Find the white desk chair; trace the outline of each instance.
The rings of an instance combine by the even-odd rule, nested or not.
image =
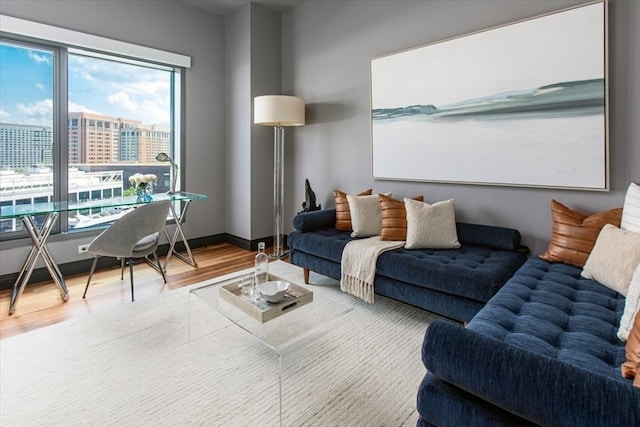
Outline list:
[[[134,302],[134,290],[133,263],[134,259],[143,258],[152,254],[165,283],[166,279],[156,253],[161,233],[165,225],[171,201],[165,200],[140,206],[123,216],[100,234],[89,244],[88,252],[97,255],[94,259],[88,280],[82,297],[85,298],[90,283],[98,260],[102,256],[114,257],[121,260],[121,268],[123,271],[125,260],[128,261],[129,267],[131,287],[131,298]],[[121,271],[121,280],[124,275]]]

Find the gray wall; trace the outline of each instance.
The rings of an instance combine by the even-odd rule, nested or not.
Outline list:
[[[186,73],[186,143],[185,156],[186,188],[190,191],[208,194],[208,200],[192,202],[184,229],[188,238],[214,235],[225,232],[224,212],[225,182],[225,120],[224,19],[217,15],[206,13],[181,3],[164,1],[150,3],[146,1],[23,1],[3,0],[0,4],[0,13],[7,15],[169,51],[192,56],[192,66]],[[77,254],[77,245],[89,242],[96,233],[77,236],[51,236],[49,246],[57,262],[64,263],[90,257]],[[30,243],[26,240],[0,243],[0,275],[18,272],[27,255]]]
[[[351,193],[372,187],[376,192],[391,192],[399,198],[423,193],[430,203],[449,198],[455,198],[457,220],[512,227],[521,231],[525,243],[537,254],[545,250],[549,240],[551,225],[549,206],[553,198],[575,209],[590,213],[622,205],[626,189],[631,181],[640,182],[640,87],[636,76],[640,75],[638,52],[640,44],[640,1],[612,1],[609,8],[610,54],[610,146],[611,192],[605,192],[386,181],[371,179],[370,142],[369,68],[370,58],[527,18],[583,3],[578,1],[548,1],[461,0],[451,1],[309,1],[283,14],[283,91],[305,98],[307,105],[307,126],[295,129],[295,141],[287,141],[286,150],[287,175],[287,213],[285,221],[291,232],[291,219],[304,199],[304,179],[308,177],[322,207],[333,207],[332,190],[338,188]]]
[[[525,241],[537,254],[546,248],[550,230],[549,202],[553,197],[573,208],[593,212],[621,205],[629,181],[640,182],[640,88],[636,76],[640,74],[640,29],[631,25],[640,21],[640,2],[613,1],[610,6],[610,117],[611,189],[610,193],[558,190],[382,181],[371,179],[369,128],[369,60],[374,57],[561,9],[581,1],[476,0],[444,1],[308,1],[280,16],[253,3],[225,19],[178,2],[118,1],[27,1],[1,0],[0,13],[192,56],[194,65],[186,72],[186,189],[207,194],[209,199],[192,203],[185,229],[188,238],[205,237],[226,232],[252,241],[272,234],[272,129],[252,125],[252,99],[258,95],[280,93],[305,97],[307,104],[307,126],[287,129],[285,148],[285,228],[291,232],[291,221],[304,199],[304,178],[309,178],[323,208],[333,207],[331,192],[335,187],[352,193],[370,187],[377,191],[392,191],[396,197],[423,194],[429,202],[455,197],[458,220],[519,228]],[[76,254],[77,245],[89,242],[93,234],[50,237],[50,247],[59,264],[88,257]],[[0,243],[0,275],[18,271],[28,251],[28,240]]]

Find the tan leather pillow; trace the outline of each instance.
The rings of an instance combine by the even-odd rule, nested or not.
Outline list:
[[[553,199],[551,203],[552,219],[553,223],[551,240],[545,253],[539,257],[551,262],[561,262],[579,267],[583,267],[594,245],[600,230],[608,223],[619,228],[622,214],[622,207],[613,209],[591,215],[587,215],[571,209]]]
[[[405,204],[403,200],[397,200],[391,197],[382,194],[378,194],[381,208],[381,231],[380,236],[381,240],[394,241],[405,241],[407,233],[407,225]],[[414,200],[422,202],[425,201],[423,195],[412,198]]]
[[[347,199],[347,194],[343,192],[338,190],[334,190],[333,195],[335,200],[336,214],[336,219],[335,228],[339,230],[346,231],[352,231],[352,225],[350,211]],[[372,195],[372,189],[368,189],[364,191],[357,194],[359,196],[368,195]]]
[[[640,315],[636,314],[633,326],[630,332],[625,346],[626,360],[621,366],[621,373],[624,378],[634,378],[633,386],[640,387]]]

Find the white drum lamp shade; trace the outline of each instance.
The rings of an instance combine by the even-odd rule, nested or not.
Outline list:
[[[275,95],[267,95],[265,96],[259,96],[254,99],[254,123],[259,125],[268,126],[280,126],[284,127],[291,126],[301,126],[305,124],[305,104],[303,99],[295,96]]]
[[[273,252],[271,256],[279,259],[287,255],[284,246],[284,228],[283,224],[284,210],[284,128],[291,126],[301,126],[305,124],[305,104],[303,99],[295,96],[275,95],[257,96],[254,100],[254,124],[265,126],[272,126],[274,130],[274,204],[273,208],[274,220],[274,233]]]

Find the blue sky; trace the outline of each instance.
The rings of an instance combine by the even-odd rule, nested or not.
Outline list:
[[[69,112],[87,111],[110,116],[139,120],[144,124],[168,124],[170,108],[170,72],[77,55],[69,55]],[[53,53],[4,44],[0,44],[0,122],[50,126],[52,106],[52,83]]]

